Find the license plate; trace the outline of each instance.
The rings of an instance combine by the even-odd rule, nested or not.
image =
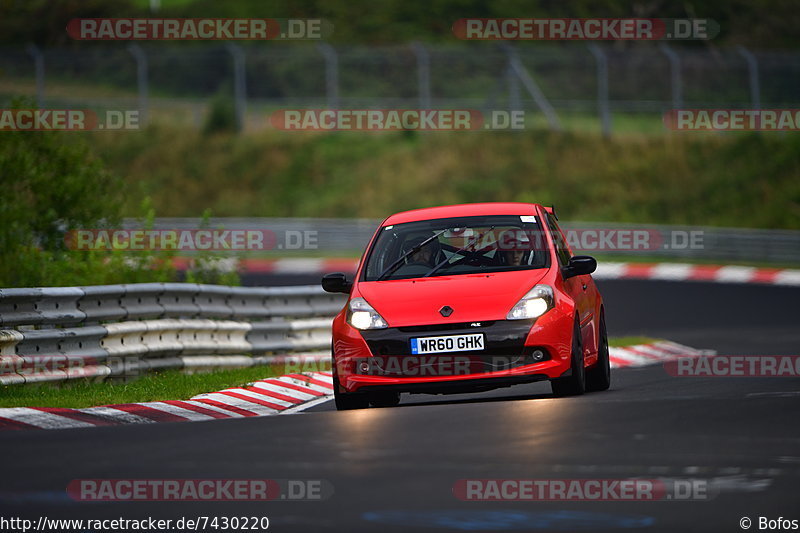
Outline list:
[[[447,352],[468,351],[484,350],[484,333],[477,333],[471,334],[423,337],[409,339],[411,340],[411,354],[421,354]]]

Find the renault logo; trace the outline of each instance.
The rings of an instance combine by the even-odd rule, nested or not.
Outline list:
[[[449,317],[453,312],[454,311],[452,307],[445,305],[439,311],[440,314],[444,317]]]

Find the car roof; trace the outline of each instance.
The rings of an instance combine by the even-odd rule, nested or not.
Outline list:
[[[537,215],[537,208],[542,207],[538,204],[511,202],[493,202],[491,203],[484,203],[462,204],[419,209],[402,212],[392,215],[386,219],[383,225],[388,225],[425,220],[456,217],[491,215]]]

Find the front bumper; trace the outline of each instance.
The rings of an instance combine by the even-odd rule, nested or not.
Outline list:
[[[536,320],[497,321],[430,325],[361,331],[355,329],[342,321],[334,324],[334,352],[340,392],[387,390],[402,392],[440,393],[477,391],[559,377],[570,369],[571,323],[554,309]],[[466,334],[481,333],[485,334],[485,349],[478,351],[465,351],[415,355],[411,353],[411,338]],[[534,352],[543,352],[544,358],[538,362],[533,359]]]

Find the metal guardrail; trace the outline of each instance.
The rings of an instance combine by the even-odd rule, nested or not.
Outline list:
[[[129,376],[160,368],[193,368],[207,366],[245,366],[270,362],[274,355],[329,349],[331,319],[342,307],[345,296],[326,293],[318,286],[251,288],[175,283],[145,283],[141,284],[53,288],[0,289],[0,384],[29,383],[88,377]]]
[[[643,231],[648,233],[652,245],[640,250],[581,248],[570,243],[576,253],[623,255],[627,257],[642,256],[728,262],[743,261],[773,263],[800,263],[800,231],[710,227],[706,226],[680,226],[647,224],[564,221],[560,225],[566,232],[574,231],[579,237],[587,232],[634,231]],[[209,227],[213,228],[257,230],[274,232],[279,244],[290,234],[314,232],[314,250],[326,252],[361,252],[367,244],[381,221],[376,219],[270,218],[214,218],[209,221]],[[154,228],[169,230],[199,228],[201,221],[195,218],[159,218],[154,221]],[[140,227],[140,223],[132,219],[126,219],[122,227],[129,229]],[[699,235],[699,246],[689,246],[691,235]],[[217,252],[221,257],[227,252]],[[297,251],[309,251],[305,248]]]

